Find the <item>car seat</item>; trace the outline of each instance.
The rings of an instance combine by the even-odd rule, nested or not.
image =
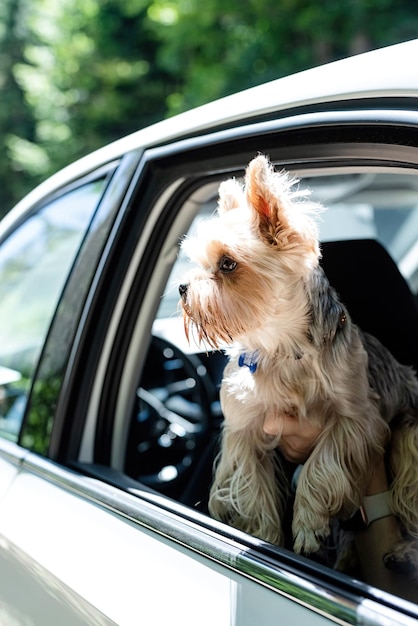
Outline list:
[[[375,336],[386,346],[400,363],[413,366],[418,373],[418,308],[417,303],[405,279],[401,274],[396,264],[384,247],[376,240],[365,239],[330,242],[323,243],[321,264],[331,284],[336,290],[349,312],[353,320],[362,330]]]

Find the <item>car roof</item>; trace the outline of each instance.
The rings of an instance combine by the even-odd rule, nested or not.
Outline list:
[[[161,121],[107,145],[75,162],[58,172],[31,192],[4,218],[0,226],[0,235],[8,228],[9,220],[13,221],[42,197],[81,176],[134,150],[154,147],[198,134],[205,134],[221,127],[244,124],[272,113],[328,103],[369,98],[418,98],[418,75],[414,61],[418,56],[418,39],[415,39],[330,63],[269,82],[223,98]]]

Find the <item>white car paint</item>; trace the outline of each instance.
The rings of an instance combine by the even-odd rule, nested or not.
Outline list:
[[[276,593],[247,579],[176,543],[160,536],[143,526],[60,488],[33,474],[23,471],[1,502],[0,535],[3,550],[23,559],[29,569],[36,568],[37,573],[52,590],[55,586],[59,595],[66,594],[77,607],[77,597],[88,615],[87,624],[108,624],[104,616],[120,626],[136,626],[140,624],[169,624],[173,626],[236,626],[254,626],[254,619],[266,626],[277,624],[278,615],[283,626],[294,624],[307,624],[319,626],[330,622],[316,613],[296,603],[278,599]],[[44,606],[44,626],[57,626],[55,614],[48,620],[48,607]],[[21,613],[22,625],[27,617]]]

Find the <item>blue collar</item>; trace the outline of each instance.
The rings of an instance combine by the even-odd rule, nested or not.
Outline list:
[[[256,372],[258,365],[258,359],[259,355],[258,351],[255,351],[251,353],[242,352],[239,356],[238,361],[238,367],[248,367],[251,373],[253,374]],[[296,360],[300,360],[304,355],[303,351],[296,351],[292,356]],[[277,358],[281,354],[276,353]],[[282,355],[284,356],[290,357],[291,355]]]
[[[257,364],[258,366],[257,359],[259,353],[255,352],[248,354],[244,352],[239,355],[238,362],[239,367],[247,366],[253,375],[257,369]]]

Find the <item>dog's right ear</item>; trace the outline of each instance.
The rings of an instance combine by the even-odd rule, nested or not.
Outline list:
[[[260,236],[267,245],[283,249],[299,243],[300,235],[291,225],[288,218],[289,192],[291,186],[290,181],[286,176],[276,173],[272,164],[266,156],[260,154],[248,164],[245,177],[245,193],[248,204],[253,210],[254,221]]]
[[[254,224],[260,237],[268,246],[282,250],[287,250],[302,246],[318,259],[319,253],[316,228],[313,221],[301,210],[301,206],[297,207],[292,205],[292,200],[298,196],[292,192],[293,180],[285,174],[276,172],[268,158],[263,155],[258,155],[247,165],[245,180],[245,192],[247,201],[253,212]]]
[[[235,179],[230,179],[220,183],[219,189],[218,212],[220,215],[232,209],[237,208],[244,202],[244,195],[242,185]]]

